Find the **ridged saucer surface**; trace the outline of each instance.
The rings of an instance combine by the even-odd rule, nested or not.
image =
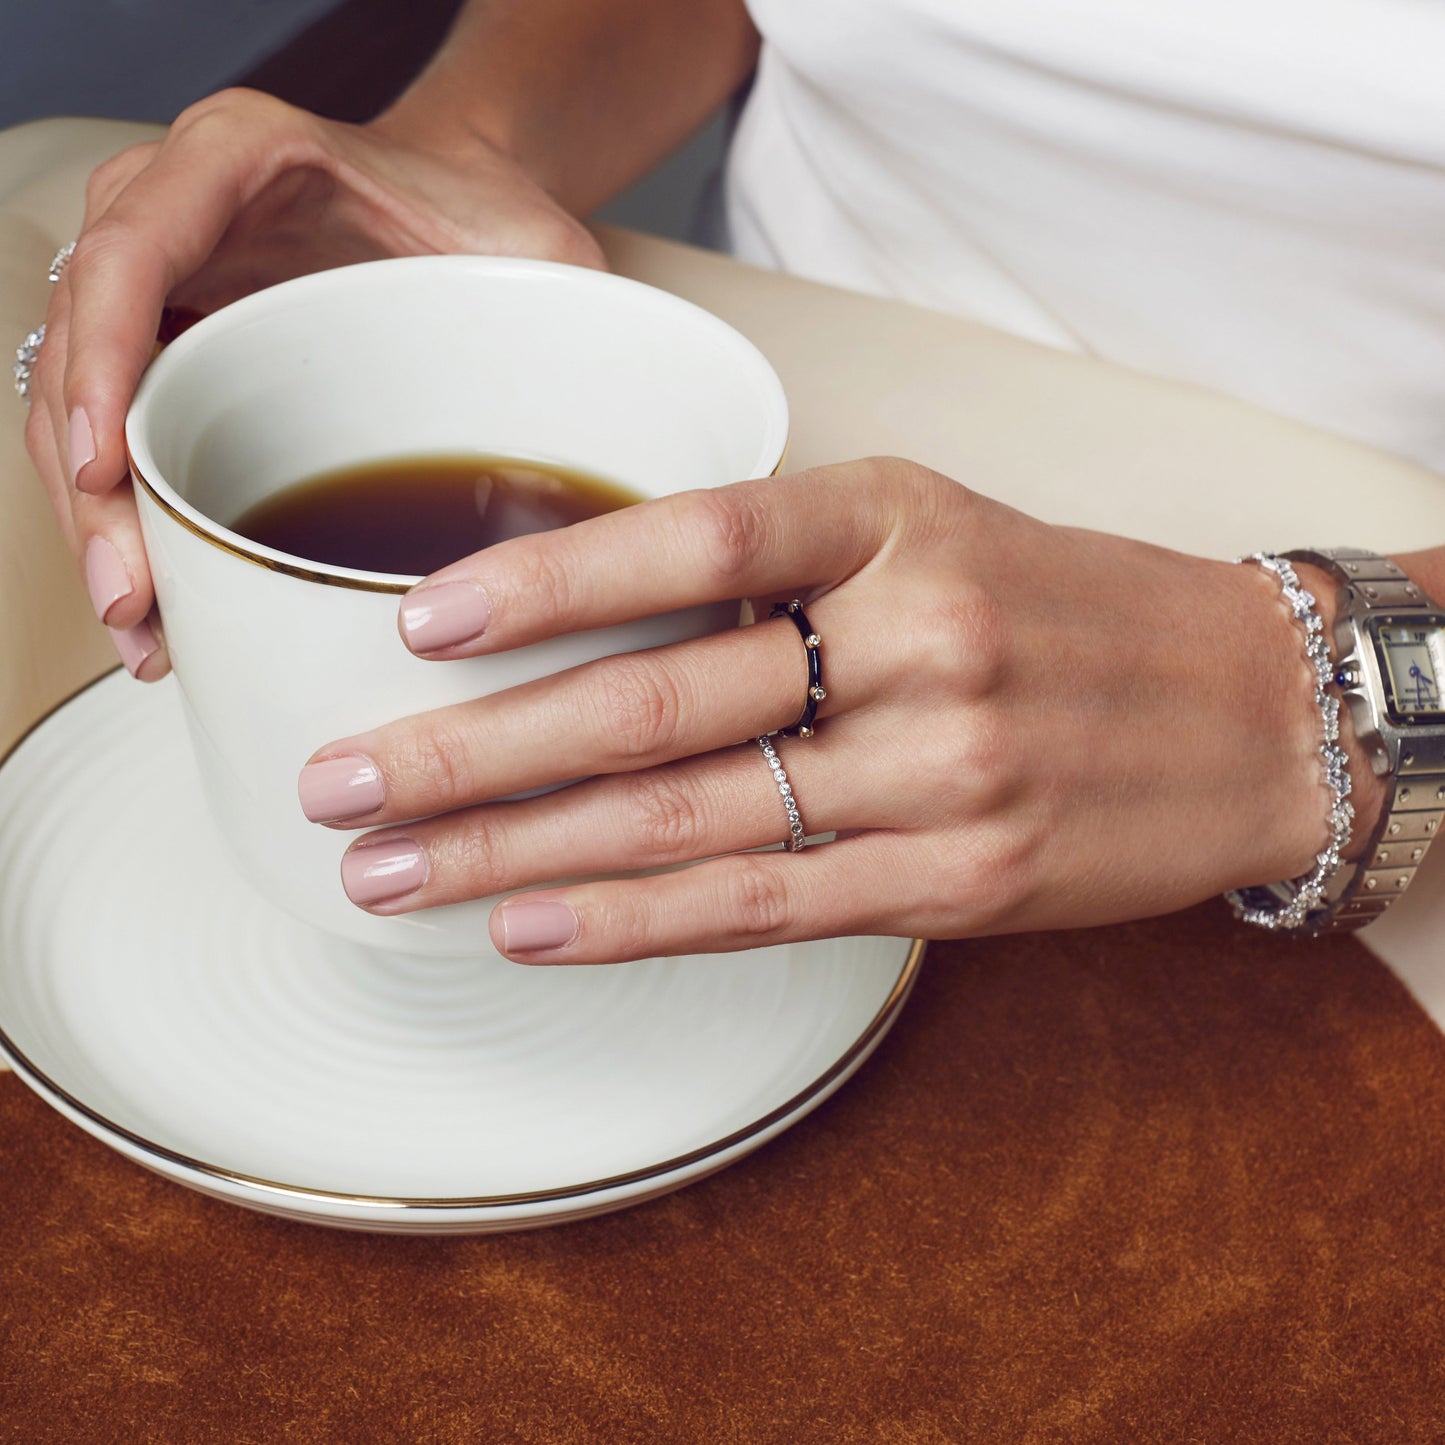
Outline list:
[[[863,938],[592,968],[527,968],[492,959],[437,960],[371,951],[318,933],[268,905],[236,872],[205,808],[171,681],[146,689],[117,672],[84,690],[32,732],[0,767],[0,1031],[13,1064],[41,1095],[95,1136],[180,1182],[268,1211],[353,1227],[423,1231],[500,1229],[559,1222],[649,1197],[725,1165],[807,1112],[860,1064],[901,1008],[919,953],[907,940]]]

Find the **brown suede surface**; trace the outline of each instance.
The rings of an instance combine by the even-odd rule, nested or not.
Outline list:
[[[602,1219],[523,1235],[437,1239],[354,1235],[267,1218],[193,1194],[122,1160],[54,1114],[13,1077],[0,1077],[4,1215],[0,1227],[0,1440],[38,1444],[331,1442],[919,1442],[1435,1442],[1445,1438],[1445,1040],[1383,966],[1351,939],[1300,947],[1243,931],[1214,905],[1178,917],[1094,932],[935,945],[911,1004],[874,1059],[841,1094],[781,1138],[728,1171],[662,1200]]]

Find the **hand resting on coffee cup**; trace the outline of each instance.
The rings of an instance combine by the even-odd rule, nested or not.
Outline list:
[[[1232,884],[1295,877],[1326,840],[1316,707],[1298,640],[1272,577],[1112,538],[1045,526],[907,463],[873,461],[662,500],[557,532],[505,543],[437,573],[407,599],[413,644],[443,662],[711,598],[752,597],[763,620],[749,629],[604,662],[323,748],[322,786],[364,803],[325,821],[371,832],[346,855],[351,896],[378,913],[521,889],[493,913],[494,938],[514,957],[572,963],[866,930],[939,935],[1096,922],[1175,907]],[[153,596],[125,474],[121,424],[166,301],[206,309],[274,280],[356,259],[429,250],[499,251],[600,264],[578,221],[678,144],[753,74],[760,38],[741,0],[596,5],[584,0],[542,0],[524,7],[468,3],[441,53],[394,109],[367,127],[336,126],[257,95],[228,91],[187,111],[163,143],[126,152],[94,175],[76,253],[52,295],[26,439],[101,615],[133,673],[152,680],[169,665],[148,617]],[[912,277],[916,252],[942,290],[992,316],[993,282],[975,291],[950,167],[922,167],[940,204],[918,236],[899,231],[898,211],[837,184],[861,138],[886,171],[899,134],[947,141],[953,131],[919,127],[914,70],[878,71],[868,28],[850,27],[810,74],[788,63],[814,42],[789,7],[774,7],[773,72],[760,75],[734,219],[759,195],[757,167],[778,148],[780,96],[815,92],[823,160],[801,152],[819,206],[792,237],[789,183],[774,186],[778,248],[764,225],[754,243],[801,272],[886,277],[869,259],[901,243],[892,275]],[[1158,317],[1161,334],[1190,335],[1199,301],[1156,312],[1126,234],[1104,287],[1080,289],[1078,338],[1091,346],[1092,316]],[[823,686],[816,735],[780,743],[790,794],[754,739],[796,719],[808,676],[798,629],[768,607],[798,596],[820,637]],[[1066,298],[1073,249],[1033,252],[1047,217],[990,256],[986,279],[1016,256]],[[1247,288],[1206,300],[1250,345],[1274,325]],[[1360,758],[1345,714],[1360,846],[1380,813],[1380,782]],[[853,76],[878,72],[882,149],[849,118]],[[795,855],[747,851],[790,834],[788,795],[810,832],[846,836]],[[660,875],[525,893],[548,879],[694,863]],[[1299,568],[1328,632],[1337,589],[1325,573]],[[1304,367],[1300,393],[1331,409],[1341,389]],[[496,799],[582,774],[590,780],[525,803]],[[857,243],[816,218],[843,196]],[[1403,561],[1434,592],[1439,551]],[[918,54],[959,56],[920,20]],[[967,138],[970,117],[930,103],[926,111]]]
[[[437,252],[531,257],[602,268],[602,253],[580,220],[674,149],[748,79],[757,56],[758,36],[740,0],[598,6],[589,0],[551,0],[543,6],[463,5],[443,46],[406,92],[382,115],[362,126],[333,123],[256,92],[232,89],[204,99],[182,113],[162,142],[126,150],[93,173],[74,255],[52,292],[43,344],[29,379],[28,447],[100,614],[130,671],[147,681],[164,675],[169,666],[150,611],[154,597],[126,472],[123,421],[167,303],[207,311],[277,281],[354,261]]]
[[[1233,886],[1304,872],[1323,842],[1324,797],[1308,675],[1273,579],[1258,569],[1196,558],[1113,536],[1045,525],[908,461],[861,461],[656,500],[566,528],[501,543],[426,578],[400,604],[402,640],[439,664],[718,598],[753,598],[757,624],[648,652],[627,654],[331,743],[316,752],[302,780],[311,816],[336,828],[369,828],[346,852],[341,875],[352,901],[382,914],[518,890],[492,912],[494,944],[518,961],[582,964],[863,932],[943,936],[1091,924],[1181,907]],[[790,834],[783,797],[756,739],[797,719],[808,676],[800,631],[769,605],[797,597],[818,637],[823,688],[813,736],[773,738],[807,833],[843,835],[800,852],[755,851]],[[528,891],[549,880],[649,869],[666,872]],[[587,781],[524,801],[495,800],[582,774]],[[1362,785],[1355,798],[1366,824],[1380,804]]]
[[[602,256],[590,234],[503,152],[478,137],[450,147],[423,141],[395,118],[360,127],[329,122],[256,92],[233,90],[201,100],[178,119],[162,142],[129,148],[96,170],[89,184],[84,224],[73,255],[52,291],[44,342],[31,378],[26,443],[100,615],[132,673],[150,682],[169,669],[152,617],[153,592],[125,463],[124,421],[138,379],[151,358],[159,320],[167,303],[207,312],[262,287],[315,270],[389,255],[461,252],[538,257],[602,268]]]

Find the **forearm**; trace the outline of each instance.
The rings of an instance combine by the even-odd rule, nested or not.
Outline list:
[[[630,184],[695,130],[747,77],[756,59],[758,37],[740,0],[474,0],[469,0],[443,47],[423,75],[377,123],[432,148],[457,150],[481,140],[507,153],[574,215],[585,215]]]

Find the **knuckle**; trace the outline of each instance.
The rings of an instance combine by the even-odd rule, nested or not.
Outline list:
[[[721,887],[724,915],[737,935],[762,943],[773,940],[785,930],[791,917],[784,879],[780,872],[766,866],[758,856],[749,854],[736,856],[721,866]]]
[[[465,737],[458,726],[433,719],[426,726],[408,731],[403,741],[393,746],[388,771],[399,799],[405,799],[405,811],[441,811],[470,800],[473,780]]]
[[[296,163],[312,152],[325,124],[319,118],[275,96],[243,87],[230,87],[197,101],[182,112],[172,124],[170,137],[187,146],[244,154],[262,168],[273,171],[288,163]]]
[[[508,562],[508,589],[519,599],[524,601],[529,615],[542,618],[566,631],[576,615],[579,600],[571,569],[562,553],[549,539],[557,534],[542,534],[535,542],[526,538]]]
[[[1039,894],[1044,840],[1035,831],[1015,818],[989,826],[975,826],[949,851],[943,867],[941,899],[951,901],[955,928],[960,917],[968,933],[992,933],[1008,928]]]
[[[92,169],[87,178],[85,188],[85,198],[88,207],[94,207],[100,198],[109,192],[112,179],[117,173],[121,157],[117,155],[108,159]]]
[[[982,909],[984,923],[990,931],[995,931],[1014,920],[1037,895],[1041,870],[1042,839],[1015,825],[996,831],[987,838],[979,878],[978,906]]]
[[[700,539],[707,564],[724,595],[731,595],[737,582],[752,572],[767,543],[772,520],[758,488],[745,484],[691,493],[690,512],[683,515],[683,525],[692,528]]]
[[[957,489],[957,484],[919,463],[894,455],[877,455],[868,457],[855,465],[853,476],[854,484],[870,492],[881,492],[897,499],[909,516],[921,508],[927,511],[935,507],[942,491],[941,484]]]
[[[967,514],[976,495],[957,480],[918,463],[897,457],[888,456],[870,459],[869,466],[873,473],[871,483],[893,497],[900,524],[911,537],[933,539],[957,531],[961,518]]]
[[[657,658],[644,655],[626,655],[609,660],[603,667],[596,692],[597,721],[603,737],[615,756],[625,763],[635,763],[666,755],[678,727],[680,698],[677,683]]]
[[[597,243],[585,228],[567,215],[550,215],[540,222],[535,239],[537,253],[544,258],[566,264],[594,268],[602,263],[602,254]]]
[[[468,819],[465,829],[451,841],[447,863],[448,872],[455,873],[456,887],[450,891],[458,896],[480,897],[501,891],[511,884],[511,865],[503,847],[500,830],[490,825],[484,817],[476,816]]]
[[[189,130],[199,125],[233,124],[239,122],[254,124],[292,113],[294,108],[278,98],[244,86],[230,86],[201,98],[183,109],[173,122],[172,130]]]
[[[658,922],[645,895],[631,889],[610,890],[594,908],[584,911],[581,921],[582,941],[595,950],[600,944],[609,960],[619,961],[645,958],[657,952],[656,931]]]
[[[697,857],[703,830],[703,822],[695,798],[674,774],[664,771],[636,775],[626,792],[626,806],[640,854],[648,865]]]
[[[917,488],[923,478],[934,475],[926,467],[896,455],[884,454],[867,458],[863,464],[873,485],[880,481],[909,488]]]
[[[991,589],[976,580],[968,579],[955,584],[948,596],[916,610],[918,625],[913,637],[920,651],[915,665],[922,664],[940,675],[949,694],[972,700],[995,691],[1002,681],[1011,654],[1008,616]]]
[[[135,167],[134,154],[141,147],[131,147],[109,158],[93,169],[88,176],[85,189],[85,199],[88,214],[94,214],[102,209],[116,186],[129,176]]]
[[[1017,729],[1006,726],[1001,719],[981,709],[971,709],[949,727],[935,728],[925,744],[937,761],[931,770],[936,782],[938,802],[948,815],[982,816],[999,810],[1018,789],[1021,778],[1017,752]]]

